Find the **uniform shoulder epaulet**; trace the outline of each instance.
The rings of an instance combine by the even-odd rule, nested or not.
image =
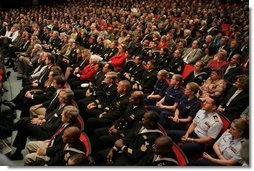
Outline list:
[[[219,119],[217,115],[214,115],[213,117],[215,122],[219,122]]]

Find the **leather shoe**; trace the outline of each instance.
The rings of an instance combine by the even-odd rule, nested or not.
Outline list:
[[[23,155],[20,153],[16,153],[16,152],[10,156],[9,159],[14,160],[22,160],[23,159]]]

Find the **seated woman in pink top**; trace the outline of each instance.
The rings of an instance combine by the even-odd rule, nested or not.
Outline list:
[[[226,83],[223,78],[223,71],[220,69],[213,69],[209,78],[205,81],[201,87],[202,94],[201,92],[200,100],[204,101],[207,97],[212,96],[221,96],[226,87]]]

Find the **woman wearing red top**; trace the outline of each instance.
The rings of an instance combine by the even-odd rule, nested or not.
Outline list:
[[[118,50],[117,54],[110,58],[109,62],[113,64],[112,65],[116,68],[114,69],[118,71],[121,70],[126,58],[125,57],[125,52],[126,46],[124,44],[120,44],[118,48]]]
[[[158,49],[164,48],[168,46],[167,37],[166,35],[163,35],[160,40],[158,44]]]
[[[82,69],[84,70],[79,70],[81,71],[77,72],[74,78],[70,79],[69,83],[71,87],[73,90],[75,89],[83,83],[85,82],[89,82],[92,77],[96,71],[98,63],[103,59],[100,56],[96,55],[91,55],[89,62],[89,64]]]
[[[225,71],[228,65],[228,63],[225,59],[227,55],[227,51],[223,49],[221,49],[215,54],[214,58],[208,66],[208,68],[212,69],[210,70],[215,69],[220,69],[224,71]]]

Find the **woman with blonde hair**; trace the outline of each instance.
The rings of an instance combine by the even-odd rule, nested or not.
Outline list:
[[[215,55],[213,59],[208,66],[208,68],[213,69],[220,69],[224,71],[225,71],[228,65],[228,61],[226,61],[227,53],[227,51],[223,49],[219,49],[217,53]]]
[[[196,83],[195,82],[191,82],[186,85],[186,86],[184,90],[184,94],[181,98],[177,100],[177,103],[175,111],[170,115],[160,115],[160,119],[159,123],[165,128],[172,130],[185,130],[187,125],[191,123],[196,114],[199,110],[201,108],[201,104],[197,96],[200,90],[200,86]]]
[[[203,153],[203,158],[200,160],[191,161],[189,165],[196,166],[233,166],[238,165],[243,163],[243,159],[241,155],[241,151],[243,146],[242,144],[248,140],[249,136],[249,124],[246,120],[242,119],[234,119],[232,123],[230,129],[229,129],[223,133],[221,137],[214,143],[213,148],[213,153],[209,154],[206,152]],[[246,155],[244,158],[248,158]]]
[[[89,50],[87,49],[81,48],[83,47],[78,47],[77,50],[77,62],[74,64],[68,67],[67,68],[65,74],[65,79],[68,80],[70,76],[71,77],[74,77],[74,75],[84,68],[87,64],[88,66],[89,60],[91,55]]]

